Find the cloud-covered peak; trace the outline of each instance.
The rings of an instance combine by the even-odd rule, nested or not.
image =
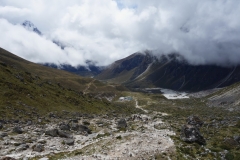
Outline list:
[[[31,21],[25,20],[22,24],[24,27],[25,28],[30,31],[32,31],[38,34],[38,35],[42,35],[42,34],[38,29]]]
[[[8,0],[1,0],[0,9],[0,35],[5,38],[0,41],[0,46],[25,58],[35,62],[42,62],[49,61],[49,56],[54,56],[54,63],[63,61],[73,65],[79,64],[82,65],[88,60],[96,61],[100,65],[107,65],[114,61],[127,56],[135,52],[145,50],[153,50],[158,54],[178,53],[182,55],[193,64],[207,64],[230,65],[240,64],[240,23],[239,19],[240,11],[240,1],[236,0],[227,1],[223,0],[214,1],[204,0],[199,1],[151,0],[147,1],[143,0],[74,0],[69,1],[65,0],[60,1],[56,0],[46,1],[48,0],[35,1],[21,0],[16,1]],[[31,36],[31,32],[26,33],[23,44],[21,34],[17,28],[25,19],[33,21],[36,26],[45,34],[39,38],[35,39]],[[63,56],[58,56],[60,52],[50,52],[47,44],[52,41],[61,42],[64,46],[64,50],[60,49]],[[38,45],[41,50],[36,50],[33,53],[31,46]]]

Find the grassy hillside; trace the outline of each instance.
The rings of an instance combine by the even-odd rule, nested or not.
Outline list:
[[[119,86],[107,85],[95,80],[91,78],[87,78],[83,77],[64,71],[47,67],[27,61],[1,48],[0,49],[0,61],[12,67],[12,68],[16,68],[22,71],[29,72],[33,75],[41,77],[41,79],[48,81],[54,82],[55,83],[59,83],[66,88],[70,88],[79,91],[84,91],[90,82],[94,87],[89,87],[89,91],[87,92],[109,91],[116,91],[116,87],[119,88]]]
[[[115,112],[120,113],[128,113],[135,112],[135,109],[127,105],[123,106],[114,105],[105,99],[106,95],[111,96],[117,93],[117,89],[125,89],[118,86],[104,84],[96,80],[89,78],[85,78],[63,71],[46,67],[26,61],[0,48],[0,115],[1,119],[35,119],[39,116],[45,115],[52,111],[62,112],[63,110],[78,113],[92,113],[99,114],[108,112],[109,113]],[[94,95],[101,95],[97,97]]]

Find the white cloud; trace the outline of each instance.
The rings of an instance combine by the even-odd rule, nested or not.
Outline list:
[[[117,1],[109,0],[53,0],[49,1],[45,0],[38,0],[34,1],[24,0],[1,0],[0,11],[0,32],[3,37],[0,43],[0,47],[2,47],[25,58],[35,62],[67,62],[74,65],[80,64],[84,64],[85,60],[90,60],[97,61],[99,65],[106,65],[114,61],[127,56],[137,51],[148,49],[156,50],[160,53],[178,52],[183,55],[193,63],[198,64],[213,63],[226,65],[227,64],[240,64],[240,23],[239,19],[240,11],[240,1],[236,0],[229,1],[223,0],[214,1],[212,0],[204,0],[200,1],[190,0],[179,1],[175,0],[115,0]],[[18,24],[22,23],[25,20],[31,20],[46,37],[40,37],[21,28]],[[60,50],[56,45],[51,42],[52,39],[60,41],[68,46],[64,50]]]

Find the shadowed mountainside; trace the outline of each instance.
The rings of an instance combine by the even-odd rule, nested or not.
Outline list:
[[[163,55],[161,57],[157,57],[153,55],[149,52],[145,52],[144,54],[138,53],[133,54],[125,58],[115,62],[104,70],[103,72],[96,77],[98,79],[110,81],[110,82],[121,83],[131,88],[136,88],[157,87],[166,88],[175,90],[186,91],[198,91],[210,89],[220,87],[224,87],[240,81],[240,66],[230,67],[224,67],[213,65],[192,65],[187,62],[183,57],[177,54]]]

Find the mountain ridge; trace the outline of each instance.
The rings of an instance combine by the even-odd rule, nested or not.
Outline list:
[[[127,57],[122,59],[115,62],[104,70],[103,72],[96,76],[97,79],[124,84],[126,86],[131,88],[154,87],[166,88],[181,91],[198,91],[216,88],[219,87],[224,87],[235,83],[240,81],[240,66],[229,67],[225,67],[214,65],[193,65],[187,62],[184,57],[180,55],[175,53],[167,55],[162,55],[158,57],[151,53],[148,50],[145,54],[135,53]]]

